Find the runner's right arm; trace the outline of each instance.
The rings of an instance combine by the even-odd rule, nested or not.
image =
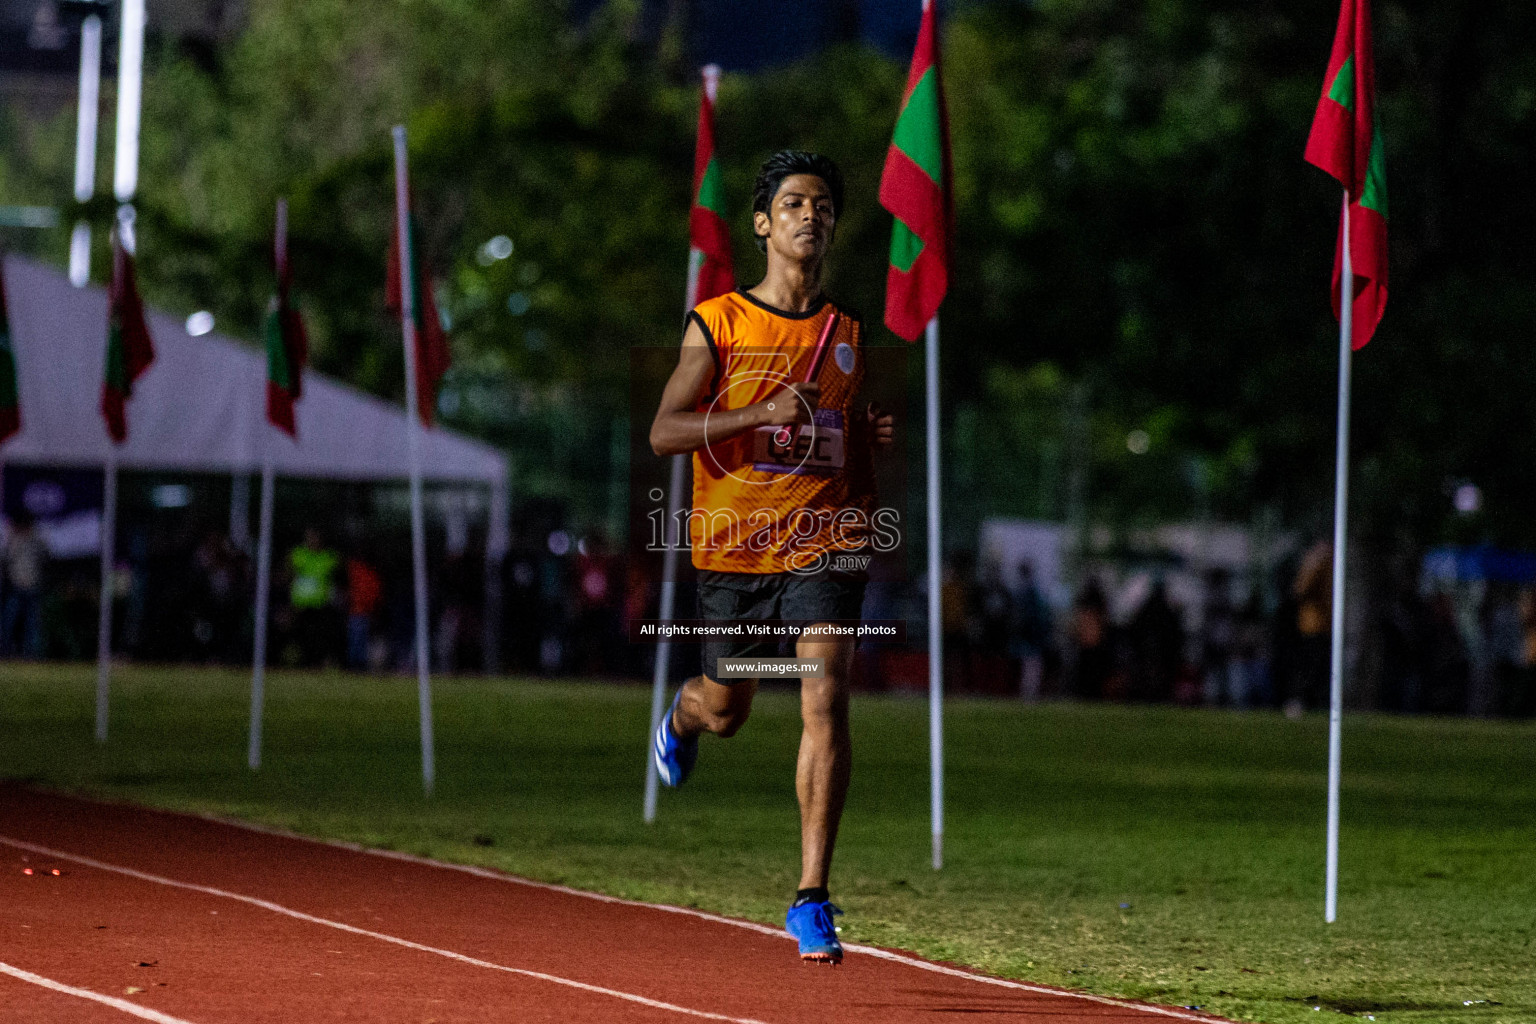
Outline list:
[[[726,440],[760,427],[778,427],[810,422],[819,396],[819,385],[812,381],[788,385],[762,401],[734,410],[714,409],[708,412],[696,411],[707,396],[715,365],[711,350],[697,322],[690,320],[685,332],[678,365],[667,384],[649,435],[652,451],[661,456],[689,453]]]

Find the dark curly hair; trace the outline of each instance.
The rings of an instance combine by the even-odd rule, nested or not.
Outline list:
[[[796,150],[782,150],[769,157],[762,165],[754,182],[752,210],[754,215],[759,212],[768,213],[774,198],[787,177],[799,174],[807,174],[822,178],[831,194],[834,218],[840,218],[843,210],[844,186],[842,174],[832,160],[820,154]],[[766,252],[767,240],[765,236],[755,236],[755,242],[760,251]]]

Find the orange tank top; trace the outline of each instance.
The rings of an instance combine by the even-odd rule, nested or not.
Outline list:
[[[849,425],[865,371],[861,322],[840,308],[840,317],[819,374],[820,396],[812,423],[801,425],[786,444],[779,445],[775,427],[759,428],[702,448],[693,454],[693,508],[688,518],[693,566],[707,570],[761,574],[813,569],[837,553],[867,550],[875,501],[868,447],[861,423]],[[787,385],[805,380],[820,332],[836,306],[825,298],[809,312],[793,313],[773,308],[741,290],[701,302],[689,317],[701,326],[717,367],[709,391],[697,411],[733,410],[760,402]]]

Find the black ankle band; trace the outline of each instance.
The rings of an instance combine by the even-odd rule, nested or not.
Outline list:
[[[829,893],[826,887],[798,889],[793,906],[798,906],[811,902],[827,902],[829,898]]]

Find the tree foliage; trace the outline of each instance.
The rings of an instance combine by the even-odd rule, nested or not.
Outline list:
[[[1335,0],[996,0],[954,4],[943,47],[955,147],[958,269],[943,316],[949,481],[981,512],[1060,515],[1073,451],[1087,452],[1087,501],[1110,518],[1214,513],[1239,518],[1268,505],[1297,525],[1320,526],[1330,512],[1337,342],[1326,296],[1339,199],[1333,183],[1300,160],[1337,13]],[[385,396],[401,390],[398,336],[382,314],[383,259],[391,215],[390,124],[409,124],[415,196],[455,345],[444,418],[510,447],[533,491],[604,479],[623,422],[629,349],[675,342],[680,328],[696,81],[676,31],[641,45],[638,3],[613,2],[583,21],[542,0],[374,0],[258,0],[243,34],[211,66],[162,47],[146,88],[142,213],[143,279],[151,298],[177,309],[213,308],[222,324],[252,336],[271,287],[267,256],[273,200],[291,197],[294,263],[321,368]],[[1524,427],[1536,352],[1528,342],[1536,201],[1516,188],[1536,130],[1536,61],[1521,49],[1536,11],[1511,0],[1376,4],[1380,102],[1392,203],[1392,298],[1377,340],[1356,359],[1355,447],[1363,521],[1378,534],[1536,542],[1526,509],[1536,502],[1535,441]],[[718,128],[741,280],[761,271],[745,216],[756,163],[781,146],[817,148],[839,160],[849,180],[849,211],[839,227],[829,288],[879,325],[889,221],[875,195],[905,70],[899,61],[843,45],[794,66],[723,81]],[[0,181],[17,193],[68,180],[68,123],[26,130],[10,124]],[[1453,517],[1445,489],[1465,479],[1485,490],[1487,513]],[[1069,442],[1071,402],[1084,404],[1089,442]],[[510,259],[489,259],[483,243],[503,233],[515,243]],[[1131,430],[1148,435],[1145,456],[1127,450]]]

